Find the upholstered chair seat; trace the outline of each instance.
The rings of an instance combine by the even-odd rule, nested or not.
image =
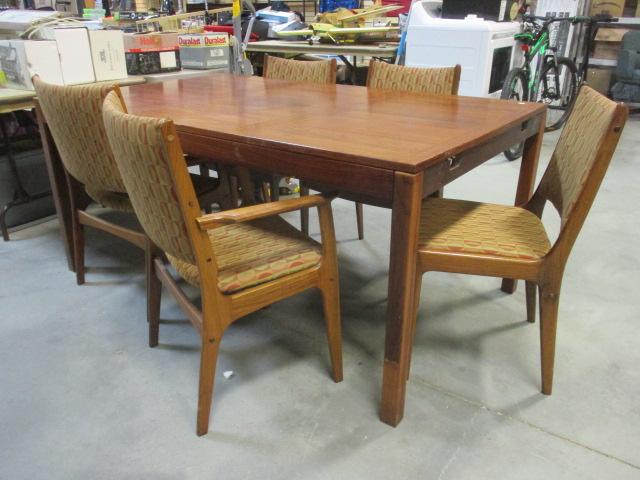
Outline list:
[[[212,249],[220,253],[216,257],[218,268],[217,284],[220,290],[227,295],[241,290],[259,285],[318,265],[322,259],[321,245],[292,226],[280,217],[271,217],[246,223],[224,226],[209,232]],[[199,271],[196,265],[181,260],[171,255],[166,256],[180,275],[188,282],[196,286],[200,285]]]
[[[463,253],[483,256],[528,260],[539,259],[549,252],[551,245],[541,220],[533,213],[523,208],[458,200],[448,200],[437,198],[429,198],[423,201],[422,207],[418,249],[422,253]]]

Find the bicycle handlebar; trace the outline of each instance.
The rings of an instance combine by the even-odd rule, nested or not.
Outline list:
[[[617,22],[620,20],[607,14],[601,14],[591,17],[587,16],[565,17],[554,17],[538,16],[526,14],[522,16],[525,22],[532,22],[536,20],[543,20],[545,25],[548,25],[555,22],[561,22],[565,21],[573,23],[587,23],[591,22],[598,23],[610,23]]]

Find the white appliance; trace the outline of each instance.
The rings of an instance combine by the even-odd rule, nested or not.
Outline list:
[[[499,22],[489,21],[473,16],[462,19],[443,19],[434,17],[434,1],[415,1],[411,8],[408,26],[405,64],[409,66],[424,67],[440,67],[460,64],[462,68],[459,91],[459,95],[486,97],[484,96],[499,97],[504,80],[512,64],[516,44],[513,36],[520,31],[520,24],[515,22]]]

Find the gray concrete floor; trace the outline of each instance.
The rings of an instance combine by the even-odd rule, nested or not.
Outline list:
[[[99,233],[89,232],[87,255],[87,284],[79,288],[66,266],[56,220],[13,233],[13,240],[0,246],[0,479],[241,479],[417,479],[640,479],[640,354],[638,274],[640,270],[637,175],[640,122],[632,118],[566,270],[561,302],[554,396],[540,395],[538,326],[526,323],[523,287],[511,296],[500,293],[496,279],[431,273],[425,277],[404,421],[395,429],[378,422],[382,365],[390,219],[389,211],[366,206],[366,240],[357,242],[353,203],[336,200],[334,209],[340,253],[345,379],[340,385],[330,381],[320,299],[310,291],[247,317],[231,327],[222,341],[210,431],[203,439],[195,436],[195,425],[199,340],[168,293],[163,300],[160,346],[147,348],[142,255],[126,244]],[[512,202],[519,165],[499,156],[447,188],[447,196],[505,203]],[[546,164],[558,135],[546,137],[542,168]],[[559,224],[551,209],[543,218],[553,236]],[[236,373],[225,380],[224,371]]]

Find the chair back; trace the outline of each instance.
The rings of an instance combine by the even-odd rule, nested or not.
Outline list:
[[[575,240],[598,191],[600,185],[613,155],[628,115],[628,107],[610,100],[588,86],[583,86],[576,100],[571,114],[561,134],[547,169],[530,203],[539,205],[539,214],[545,201],[551,201],[561,217],[561,230],[557,243],[563,241],[570,247]]]
[[[116,164],[107,138],[101,113],[104,98],[114,87],[94,84],[69,86],[61,86],[48,84],[35,75],[33,81],[40,107],[49,128],[63,164],[68,173],[91,191],[105,191],[125,193],[125,187]]]
[[[284,59],[267,55],[264,56],[263,78],[305,82],[323,84],[335,84],[336,80],[336,71],[337,67],[335,59],[318,61],[305,61]]]
[[[460,66],[437,68],[424,68],[395,65],[373,60],[369,65],[367,80],[367,87],[374,89],[383,89],[412,92],[448,95],[457,95],[459,85],[461,70]]]
[[[107,136],[113,150],[115,158],[134,210],[142,226],[151,241],[168,254],[191,265],[196,263],[188,226],[186,222],[190,215],[185,206],[189,205],[197,209],[198,205],[194,189],[188,174],[186,163],[182,154],[173,122],[165,119],[142,117],[128,114],[121,98],[116,91],[112,91],[105,98],[102,114]],[[192,224],[195,226],[195,214]]]

